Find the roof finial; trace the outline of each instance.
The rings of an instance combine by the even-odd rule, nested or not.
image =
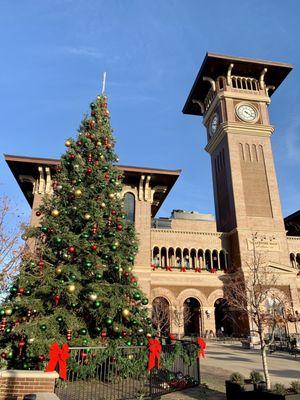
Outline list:
[[[103,75],[102,90],[102,95],[103,95],[105,91],[106,81],[106,72],[104,72]]]

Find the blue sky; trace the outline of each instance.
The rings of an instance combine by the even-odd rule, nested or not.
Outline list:
[[[0,0],[0,47],[1,51],[0,82],[0,105],[1,153],[55,158],[65,150],[64,140],[75,132],[90,102],[101,89],[102,72],[107,71],[107,92],[120,162],[124,164],[184,170],[180,178],[159,212],[159,216],[168,216],[173,208],[214,213],[210,161],[209,155],[204,151],[206,137],[200,117],[182,115],[182,108],[206,51],[287,62],[296,65],[294,70],[273,97],[270,111],[272,124],[277,128],[272,140],[284,216],[300,208],[300,185],[299,162],[300,138],[300,53],[299,48],[300,26],[299,22],[300,4],[298,0],[233,1],[171,0],[42,0]],[[21,211],[28,215],[29,208],[13,177],[1,156],[0,165],[0,190],[12,198]]]

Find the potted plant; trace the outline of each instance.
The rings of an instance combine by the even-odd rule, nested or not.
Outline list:
[[[266,383],[264,382],[262,374],[260,372],[253,370],[250,374],[250,379],[253,384],[254,388],[254,391],[260,391],[258,392],[266,391]]]
[[[251,384],[250,380],[245,380],[245,377],[241,374],[236,372],[236,373],[231,374],[230,379],[225,381],[226,387],[226,394],[227,400],[240,400],[241,398],[245,399],[249,399],[253,398],[252,393],[254,393],[253,390],[253,384]]]
[[[298,381],[293,381],[290,386],[291,387],[287,388],[283,385],[279,383],[275,384],[272,389],[271,391],[267,392],[264,393],[263,399],[266,400],[300,400],[300,382]]]

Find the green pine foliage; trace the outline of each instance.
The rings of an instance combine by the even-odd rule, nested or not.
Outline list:
[[[90,115],[83,118],[76,141],[71,138],[66,141],[67,151],[62,156],[53,183],[53,195],[44,198],[42,205],[36,212],[40,219],[40,226],[28,228],[25,238],[35,242],[35,251],[24,256],[19,275],[14,281],[9,294],[0,308],[2,319],[0,326],[0,365],[16,368],[43,368],[48,356],[50,344],[56,342],[60,345],[66,342],[71,346],[129,346],[146,344],[146,337],[152,330],[145,306],[149,302],[139,288],[132,271],[134,260],[138,247],[134,227],[126,221],[121,197],[122,185],[122,174],[114,164],[118,161],[114,149],[114,143],[106,97],[101,95],[90,105],[91,111]]]

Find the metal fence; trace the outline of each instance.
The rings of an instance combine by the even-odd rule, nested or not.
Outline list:
[[[141,347],[117,347],[114,356],[108,355],[106,347],[96,347],[86,348],[76,347],[70,348],[70,357],[68,361],[68,372],[67,381],[58,381],[55,392],[61,400],[130,400],[154,399],[164,394],[174,391],[197,385],[200,377],[198,357],[191,363],[181,357],[174,357],[174,345],[165,345],[162,352],[163,366],[159,369],[153,369],[149,374],[147,367],[148,350],[145,346]]]

